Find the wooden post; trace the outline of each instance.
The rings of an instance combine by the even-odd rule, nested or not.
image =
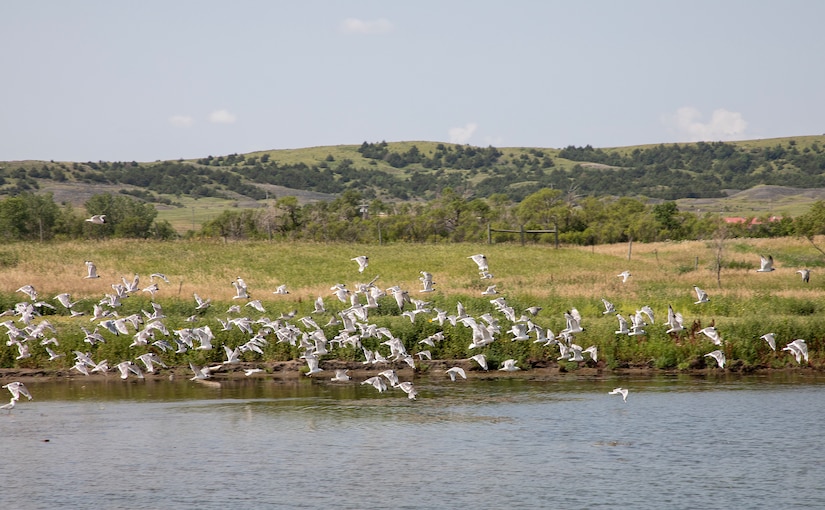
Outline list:
[[[520,228],[520,237],[521,245],[524,246],[525,244],[525,230],[523,225],[521,225]]]
[[[559,249],[559,242],[558,227],[556,223],[554,223],[554,235],[555,249]]]
[[[487,240],[488,244],[492,244],[492,232],[491,225],[492,224],[488,223],[487,230]]]

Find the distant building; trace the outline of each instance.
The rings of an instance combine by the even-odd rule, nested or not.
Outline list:
[[[746,224],[750,227],[751,226],[760,225],[764,222],[758,218],[754,217],[749,219],[744,217],[726,217],[722,219],[724,219],[725,223],[730,224]],[[774,216],[770,216],[767,221],[771,223],[781,221],[783,217]]]

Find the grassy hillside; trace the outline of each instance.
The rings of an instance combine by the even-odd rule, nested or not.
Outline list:
[[[300,203],[330,199],[345,190],[356,190],[367,199],[378,198],[386,201],[431,200],[447,185],[467,196],[483,197],[502,192],[516,201],[545,186],[574,191],[580,195],[614,195],[676,200],[681,209],[744,216],[768,214],[791,217],[805,211],[814,201],[823,199],[825,186],[825,136],[806,136],[714,144],[645,145],[599,149],[586,148],[482,148],[423,141],[369,143],[366,153],[363,146],[347,145],[264,151],[168,162],[70,162],[16,161],[0,162],[0,196],[23,192],[54,193],[55,201],[80,206],[97,193],[126,193],[154,203],[161,219],[169,220],[180,233],[196,227],[230,207],[261,207],[283,196],[296,196]]]

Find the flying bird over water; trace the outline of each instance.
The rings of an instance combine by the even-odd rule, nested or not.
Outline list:
[[[629,391],[626,389],[619,387],[607,393],[610,395],[621,395],[623,399],[624,402],[626,402]]]
[[[0,406],[0,410],[7,410],[12,411],[10,410],[14,408],[17,401],[13,396],[11,399],[10,397],[9,403],[4,405]]]
[[[724,353],[720,350],[715,350],[705,355],[705,357],[712,357],[717,361],[719,368],[724,368],[726,362],[726,358]]]
[[[387,390],[387,385],[383,378],[379,376],[373,376],[361,382],[362,385],[367,384],[371,385],[380,392],[383,392]]]
[[[119,370],[121,379],[127,379],[130,372],[137,377],[143,379],[144,377],[142,372],[138,366],[127,360],[117,364],[115,367]],[[191,361],[190,364],[191,367]]]
[[[19,400],[21,396],[25,396],[28,400],[32,400],[32,397],[29,391],[23,383],[18,381],[14,381],[2,386],[2,388],[8,389],[12,396],[13,400]]]
[[[338,382],[345,382],[350,380],[352,378],[348,374],[348,369],[335,369],[335,376],[331,378],[331,381]]]
[[[193,371],[194,375],[190,380],[202,380],[207,379],[211,377],[211,369],[205,366],[203,367],[199,367],[195,365],[191,362],[189,362],[190,369]],[[121,377],[125,378],[123,375]]]
[[[398,387],[407,394],[410,400],[416,400],[417,394],[418,394],[412,382],[407,381],[399,384]]]
[[[504,360],[501,368],[498,369],[501,371],[505,371],[509,372],[521,370],[520,367],[516,367],[516,360],[512,359],[506,359],[508,360]]]
[[[467,377],[465,371],[460,367],[452,367],[445,371],[450,377],[452,381],[456,381],[456,376],[460,376],[461,378],[466,379]]]
[[[477,354],[469,358],[477,362],[483,370],[487,371],[488,367],[485,355],[483,354]]]

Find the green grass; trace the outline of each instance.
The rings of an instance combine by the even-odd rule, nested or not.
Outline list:
[[[180,197],[173,199],[183,207],[157,207],[158,211],[157,220],[167,220],[179,234],[189,231],[199,231],[203,224],[217,217],[224,211],[233,207],[237,202],[229,199]]]
[[[397,285],[411,294],[453,314],[459,301],[473,317],[492,310],[490,299],[480,294],[492,282],[518,313],[535,304],[543,308],[534,322],[557,333],[565,327],[564,312],[574,307],[583,315],[584,332],[575,337],[578,345],[599,347],[601,366],[608,368],[638,366],[671,369],[704,367],[704,354],[716,348],[696,330],[714,322],[723,337],[729,361],[735,369],[796,366],[787,353],[771,351],[759,336],[772,330],[782,346],[796,338],[805,338],[810,348],[812,366],[822,368],[825,325],[819,318],[825,311],[825,277],[817,277],[825,262],[806,241],[794,239],[764,240],[735,240],[724,243],[720,289],[713,269],[715,242],[635,244],[631,261],[624,245],[553,249],[546,245],[401,244],[375,245],[245,242],[231,243],[196,241],[166,242],[126,241],[9,244],[1,249],[0,308],[11,308],[26,297],[14,290],[29,283],[39,291],[39,297],[59,307],[45,317],[55,326],[67,364],[73,350],[92,350],[95,360],[105,357],[115,363],[146,351],[129,347],[131,336],[108,337],[107,344],[91,347],[83,343],[80,326],[92,326],[88,318],[72,319],[52,299],[57,293],[70,292],[79,309],[87,311],[118,281],[140,274],[142,287],[149,284],[148,274],[162,271],[172,282],[162,283],[155,301],[163,306],[170,330],[194,326],[183,319],[195,313],[193,292],[213,302],[194,325],[208,324],[217,334],[216,349],[171,355],[164,359],[175,364],[218,362],[223,356],[221,344],[236,346],[248,339],[236,330],[221,333],[218,319],[226,319],[228,306],[238,303],[230,282],[240,275],[248,284],[252,297],[262,301],[267,311],[264,315],[244,307],[243,312],[254,318],[296,312],[296,318],[311,314],[315,298],[322,296],[330,312],[315,317],[320,324],[349,305],[334,298],[330,286],[341,282],[351,289],[378,276],[377,284],[384,289]],[[469,328],[428,321],[435,314],[423,314],[414,323],[401,315],[393,299],[387,295],[368,321],[391,329],[412,354],[423,348],[418,340],[442,330],[447,338],[431,350],[436,358],[466,358],[475,352],[467,350],[471,337]],[[496,312],[503,330],[494,344],[485,349],[493,365],[513,356],[526,367],[534,363],[557,365],[558,350],[529,342],[510,342],[509,322]],[[648,304],[658,314],[644,337],[615,336],[616,317],[602,314],[601,297],[610,300],[625,317]],[[37,341],[33,342],[34,357],[15,361],[16,347],[0,345],[0,367],[51,367]],[[247,352],[246,361],[282,361],[298,357],[300,348],[279,342],[271,335],[264,357]],[[676,338],[665,334],[664,319],[668,304],[684,315],[687,332]],[[149,294],[140,293],[124,300],[117,313],[122,316],[150,309]],[[480,281],[470,254],[486,253],[494,280]],[[776,260],[777,271],[761,274],[754,271],[760,253],[771,253]],[[418,277],[423,269],[435,275],[436,293],[420,294]],[[362,354],[350,347],[337,349],[324,359],[361,360]],[[803,285],[795,270],[803,265],[814,268],[811,284]],[[101,278],[86,280],[83,260],[94,260]],[[370,267],[361,275],[351,258],[362,254],[370,256]],[[711,302],[695,306],[694,284],[711,294]],[[625,285],[616,275],[627,268],[633,275]],[[271,293],[282,283],[291,291],[284,296]],[[363,339],[364,346],[379,348],[379,339]],[[561,369],[574,370],[586,364],[562,363]],[[335,337],[339,328],[326,327],[327,338]]]

